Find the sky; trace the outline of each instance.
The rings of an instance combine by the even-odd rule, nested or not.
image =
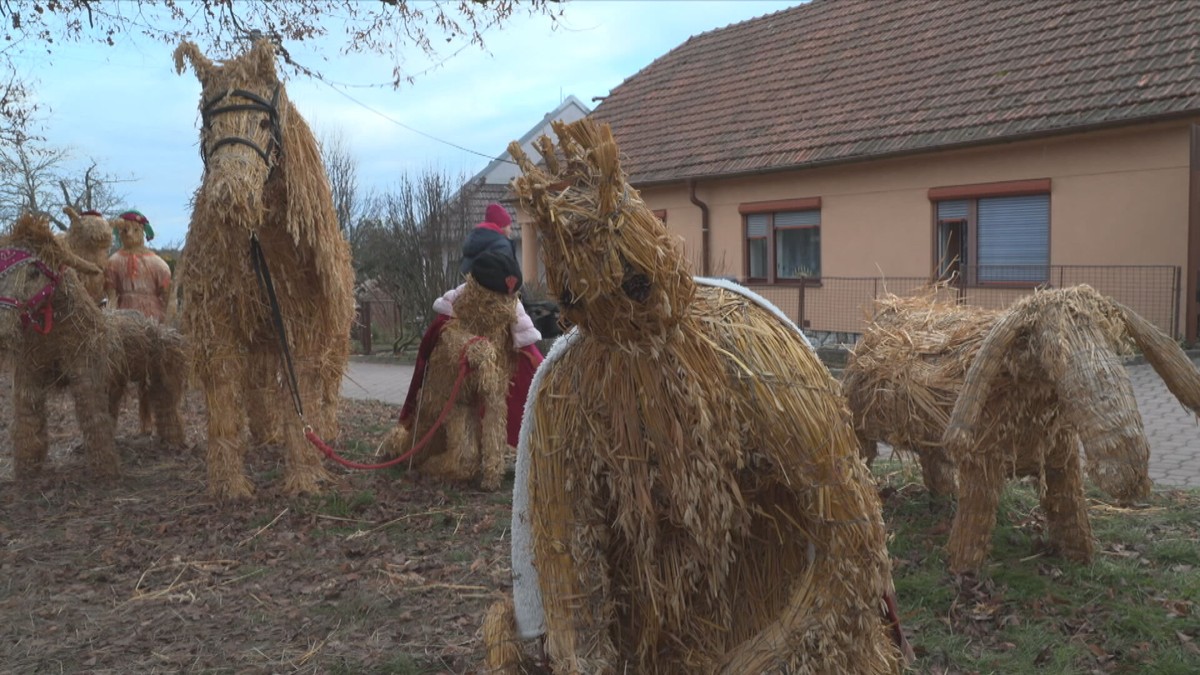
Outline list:
[[[430,170],[471,177],[572,94],[590,108],[611,90],[691,36],[800,4],[800,0],[570,0],[555,22],[545,16],[517,16],[484,34],[485,48],[458,41],[445,45],[431,58],[414,49],[404,56],[404,69],[421,75],[399,87],[367,86],[391,81],[394,60],[381,56],[339,56],[331,49],[325,61],[302,44],[284,44],[297,62],[321,73],[326,82],[300,75],[287,75],[287,93],[319,138],[340,137],[357,165],[359,189],[385,191],[404,174]],[[171,45],[151,41],[119,40],[114,48],[99,44],[61,44],[49,58],[43,52],[16,56],[24,75],[34,80],[36,100],[45,107],[43,135],[51,146],[66,147],[81,170],[94,160],[104,172],[124,180],[116,190],[150,219],[156,233],[155,246],[183,245],[190,214],[190,201],[203,173],[198,146],[200,84],[190,70],[174,74]]]

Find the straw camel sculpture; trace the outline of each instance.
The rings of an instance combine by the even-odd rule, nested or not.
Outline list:
[[[120,472],[114,437],[116,413],[129,381],[145,381],[153,402],[159,440],[167,446],[181,447],[184,439],[180,410],[185,380],[184,344],[181,335],[135,314],[102,311],[87,292],[76,271],[99,272],[95,265],[68,250],[49,230],[48,220],[27,214],[18,219],[11,234],[0,241],[0,290],[5,311],[0,311],[0,342],[13,347],[14,419],[12,430],[15,477],[21,482],[39,475],[49,449],[46,400],[53,388],[66,386],[71,394],[92,475],[111,478]]]
[[[468,276],[465,286],[453,304],[455,318],[443,328],[429,359],[427,380],[422,387],[421,411],[410,430],[398,424],[384,441],[384,452],[394,456],[402,455],[427,435],[453,394],[453,386],[464,354],[470,369],[441,428],[434,432],[426,446],[413,456],[413,466],[424,473],[452,481],[477,482],[482,490],[494,491],[499,488],[503,476],[506,450],[507,396],[510,377],[518,354],[513,344],[512,325],[516,319],[517,295],[494,292],[485,288],[472,276]]]
[[[1139,348],[1181,402],[1194,411],[1200,410],[1200,376],[1176,343],[1136,313],[1086,286],[1035,292],[999,312],[936,302],[933,294],[905,299],[890,297],[881,301],[875,323],[864,335],[845,371],[844,386],[860,437],[872,447],[877,439],[918,453],[930,492],[959,497],[948,546],[950,568],[956,572],[977,572],[988,556],[1000,493],[1008,477],[1037,476],[1052,546],[1069,559],[1089,561],[1094,549],[1083,489],[1084,468],[1078,450],[1081,444],[1087,457],[1087,473],[1100,489],[1124,505],[1144,497],[1152,487],[1148,474],[1149,449],[1129,379],[1119,357],[1133,343]]]
[[[514,597],[489,609],[483,630],[490,672],[518,672],[523,657],[517,639],[543,634],[551,665],[555,673],[895,673],[900,669],[897,622],[885,617],[893,606],[890,564],[875,486],[858,453],[849,417],[834,381],[797,329],[770,305],[733,284],[696,283],[680,246],[625,181],[610,129],[587,118],[569,125],[554,123],[562,155],[545,136],[538,143],[546,166],[536,166],[514,142],[508,148],[525,173],[513,183],[541,243],[548,284],[575,331],[560,339],[535,378],[522,431],[514,496]]]
[[[202,86],[200,148],[206,171],[197,191],[185,246],[186,264],[181,272],[181,326],[192,345],[194,373],[204,392],[208,416],[207,464],[209,492],[219,499],[246,498],[254,491],[244,469],[247,446],[242,434],[248,419],[253,442],[270,443],[281,430],[285,450],[284,491],[290,494],[317,492],[330,476],[305,437],[306,426],[329,442],[338,435],[337,410],[342,377],[349,357],[349,338],[354,313],[353,280],[349,247],[338,226],[329,185],[315,138],[289,98],[276,72],[274,46],[264,38],[238,56],[218,64],[207,59],[194,44],[184,41],[174,53],[177,72],[190,62]],[[273,321],[281,320],[298,382],[298,405],[292,401],[280,333]],[[278,301],[279,315],[273,313],[261,274],[263,267],[252,263],[253,242],[257,241]],[[305,419],[292,410],[302,406]]]
[[[127,212],[110,221],[111,228],[117,234],[121,247],[105,260],[105,289],[110,307],[137,311],[154,320],[166,323],[175,297],[170,268],[164,260],[146,246],[148,223],[145,218],[136,212]]]
[[[90,210],[80,213],[68,205],[63,210],[70,222],[67,232],[61,236],[63,243],[73,252],[100,270],[99,274],[89,271],[76,271],[88,292],[95,302],[100,303],[105,299],[105,277],[103,273],[113,241],[113,233],[107,220],[99,212]]]

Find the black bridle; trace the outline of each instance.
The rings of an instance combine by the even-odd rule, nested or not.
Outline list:
[[[269,146],[264,149],[250,139],[237,136],[231,136],[218,139],[208,147],[201,143],[201,157],[206,167],[210,156],[218,149],[227,145],[244,145],[255,151],[268,167],[273,167],[276,156],[282,152],[282,134],[279,117],[278,107],[281,85],[276,85],[269,100],[255,93],[242,89],[226,90],[203,102],[201,106],[202,129],[212,132],[212,119],[219,114],[233,112],[265,112],[271,128],[271,138]],[[217,105],[232,97],[242,98],[248,102]]]

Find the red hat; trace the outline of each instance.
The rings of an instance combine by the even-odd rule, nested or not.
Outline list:
[[[511,223],[511,217],[505,208],[500,203],[492,203],[487,206],[485,214],[485,220],[501,227],[508,227]]]

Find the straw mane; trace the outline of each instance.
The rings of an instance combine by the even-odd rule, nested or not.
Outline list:
[[[1042,487],[1042,503],[1048,517],[1052,542],[1066,557],[1089,560],[1093,549],[1082,488],[1083,469],[1077,448],[1082,445],[1087,458],[1087,473],[1100,488],[1123,504],[1147,495],[1149,450],[1128,376],[1119,358],[1135,341],[1185,405],[1200,409],[1200,378],[1177,345],[1135,313],[1085,285],[1063,289],[1039,290],[1001,313],[937,301],[938,289],[914,298],[885,297],[878,305],[876,319],[856,348],[846,370],[843,384],[865,454],[872,457],[875,440],[917,453],[931,494],[958,495],[959,504],[950,538],[951,567],[957,571],[977,570],[988,553],[1000,488],[1008,476],[1037,476]]]
[[[547,649],[555,672],[826,672],[888,673],[899,671],[898,652],[881,608],[891,593],[890,567],[874,485],[855,453],[854,434],[831,377],[792,326],[730,287],[696,286],[679,245],[626,182],[609,127],[583,120],[569,125],[554,123],[561,153],[545,137],[539,142],[546,168],[536,167],[515,142],[508,148],[524,171],[513,187],[534,220],[551,290],[577,332],[539,374],[527,408],[517,472],[527,479],[529,524],[514,508],[514,530],[531,528],[537,588],[514,587],[518,604],[528,604],[531,591],[544,615]],[[489,612],[484,629],[492,672],[516,672],[516,652],[505,646],[515,633],[528,634],[511,605],[500,603]]]
[[[179,408],[182,399],[185,363],[182,336],[155,323],[148,328],[120,313],[101,311],[75,273],[77,269],[99,272],[95,265],[72,252],[50,232],[47,219],[25,214],[18,220],[9,236],[0,241],[0,248],[19,248],[30,252],[62,277],[49,299],[53,316],[42,324],[44,333],[20,326],[14,310],[0,312],[0,342],[13,350],[15,412],[12,428],[15,476],[23,484],[40,474],[48,449],[45,401],[53,388],[70,389],[91,473],[99,478],[114,477],[120,472],[114,437],[116,412],[129,381],[138,382],[151,395],[159,440],[172,447],[182,446],[184,440]],[[21,299],[28,298],[49,280],[43,273],[34,273],[30,265],[0,275],[0,295]]]
[[[354,311],[349,247],[338,227],[330,190],[315,137],[290,100],[275,71],[273,44],[260,39],[249,50],[218,65],[207,59],[192,42],[183,42],[174,54],[178,72],[189,61],[201,83],[201,152],[207,167],[197,192],[185,247],[186,264],[180,273],[182,328],[193,340],[195,373],[204,388],[208,407],[208,462],[210,491],[219,498],[246,497],[253,489],[243,470],[245,443],[240,433],[247,410],[252,438],[258,444],[283,441],[286,447],[285,490],[291,493],[314,492],[328,476],[306,439],[288,393],[279,388],[281,349],[265,294],[261,291],[248,248],[252,235],[258,238],[271,275],[295,366],[304,410],[313,429],[328,441],[337,435],[336,408],[341,379],[349,356],[349,333]]]

